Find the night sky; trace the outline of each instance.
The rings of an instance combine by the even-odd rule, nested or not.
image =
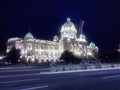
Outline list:
[[[66,17],[70,17],[72,22],[76,25],[76,29],[77,27],[78,29],[80,20],[83,19],[85,22],[83,31],[86,36],[88,41],[92,41],[96,43],[96,44],[100,49],[101,50],[105,50],[110,49],[117,48],[119,43],[120,43],[120,5],[119,0],[0,0],[0,50],[5,49],[6,47],[6,42],[8,38],[15,37],[24,37],[24,35],[28,32],[30,27],[30,31],[36,38],[52,40],[54,35],[56,35],[60,36],[60,29],[62,24],[66,22]]]

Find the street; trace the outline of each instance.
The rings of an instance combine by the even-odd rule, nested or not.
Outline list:
[[[86,70],[80,71],[71,72],[63,71],[65,72],[61,71],[56,73],[52,72],[49,72],[49,68],[30,67],[22,67],[17,68],[13,67],[14,68],[0,68],[0,90],[120,90],[120,69],[114,69],[102,70],[84,71]]]

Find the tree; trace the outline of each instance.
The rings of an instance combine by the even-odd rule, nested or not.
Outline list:
[[[60,60],[64,60],[64,61],[66,64],[71,63],[80,63],[81,62],[81,58],[80,58],[76,56],[71,52],[67,50],[65,51],[61,54]]]
[[[16,49],[14,46],[8,54],[8,61],[12,63],[13,64],[19,63],[19,61],[18,61],[20,58],[20,49]]]
[[[101,60],[102,58],[101,62],[102,62],[105,63],[103,62],[108,63],[115,63],[120,62],[120,53],[116,50],[109,50],[111,51],[102,52],[100,56]]]

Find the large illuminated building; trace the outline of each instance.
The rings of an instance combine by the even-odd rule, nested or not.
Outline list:
[[[59,59],[62,53],[66,50],[68,50],[74,53],[74,55],[81,57],[85,57],[88,58],[89,56],[94,57],[93,51],[94,52],[98,52],[98,48],[92,41],[89,45],[86,39],[86,36],[82,33],[82,29],[83,25],[84,22],[82,20],[80,31],[81,29],[81,33],[77,37],[78,33],[77,30],[75,26],[71,21],[70,18],[67,18],[67,20],[62,26],[60,32],[61,34],[60,39],[56,34],[51,41],[38,39],[34,38],[34,36],[29,32],[22,38],[16,37],[8,39],[7,44],[7,52],[9,52],[13,46],[14,47],[17,49],[20,49],[21,53],[21,54],[20,58],[24,58],[26,61],[30,61],[33,62],[37,60],[39,62],[51,62],[51,61],[55,62],[59,61]]]

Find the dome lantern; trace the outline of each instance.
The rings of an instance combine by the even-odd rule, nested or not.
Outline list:
[[[67,18],[67,22],[70,22],[71,21],[70,18]]]

